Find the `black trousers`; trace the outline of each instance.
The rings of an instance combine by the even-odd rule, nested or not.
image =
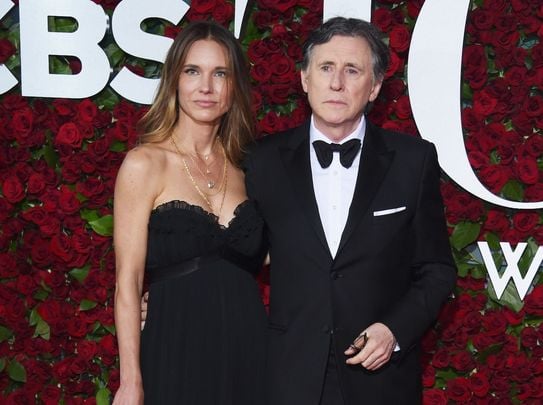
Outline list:
[[[323,385],[321,397],[319,405],[345,405],[345,404],[341,390],[337,365],[337,361],[333,342],[331,341],[325,377]],[[340,358],[342,357],[340,353]]]

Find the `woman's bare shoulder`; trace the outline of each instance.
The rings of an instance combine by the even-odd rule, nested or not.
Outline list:
[[[167,161],[168,150],[164,148],[161,144],[148,144],[140,145],[130,150],[125,157],[122,164],[121,170],[142,175],[147,176],[163,169]]]

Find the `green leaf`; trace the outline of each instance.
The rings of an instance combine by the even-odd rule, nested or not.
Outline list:
[[[502,348],[502,344],[497,344],[489,346],[485,349],[477,356],[480,363],[485,364],[487,359],[490,355],[495,354],[500,352]]]
[[[88,221],[89,224],[96,233],[102,236],[112,236],[113,232],[113,215],[106,215],[102,217],[92,221]]]
[[[49,340],[50,338],[50,328],[46,321],[40,318],[37,323],[34,334],[34,338],[35,337],[39,336],[45,340]]]
[[[41,318],[35,307],[33,310],[32,308],[29,318],[29,325],[31,326],[35,326]]]
[[[0,358],[0,371],[1,373],[4,369],[6,364],[6,360],[3,356],[3,358]]]
[[[111,143],[109,150],[115,152],[122,152],[126,151],[127,148],[126,143],[119,141],[118,142],[117,140]]]
[[[73,73],[72,72],[68,63],[64,58],[56,57],[58,56],[51,56],[50,54],[49,59],[49,66],[52,73],[57,74],[63,74],[70,75]]]
[[[51,144],[48,143],[43,146],[41,151],[49,167],[54,168],[56,168],[58,164],[59,159],[57,154]]]
[[[482,279],[486,278],[487,274],[486,268],[482,265],[477,265],[471,268],[471,276],[476,279]]]
[[[80,215],[82,219],[88,222],[94,221],[100,218],[97,210],[82,209],[80,212]]]
[[[462,91],[461,95],[462,99],[467,100],[472,100],[473,96],[473,93],[471,88],[468,83],[464,82],[463,81],[461,89]]]
[[[504,197],[510,200],[517,201],[522,201],[524,197],[524,191],[521,183],[516,180],[511,180],[506,183],[501,192]]]
[[[108,389],[104,387],[104,388],[99,389],[96,395],[96,404],[99,405],[109,405],[109,401],[111,392]]]
[[[124,58],[125,54],[122,50],[118,45],[114,43],[110,43],[105,47],[103,48],[111,64],[111,66],[115,66],[119,65],[123,58]]]
[[[88,275],[90,269],[90,265],[86,265],[85,267],[81,268],[76,268],[72,269],[69,273],[70,275],[81,283],[85,282],[84,281]]]
[[[459,250],[474,242],[477,238],[479,234],[481,226],[479,223],[466,222],[461,222],[456,225],[450,239],[452,245],[455,249]]]
[[[24,367],[18,361],[14,360],[13,360],[8,364],[7,368],[7,372],[10,378],[15,381],[20,382],[26,382],[26,371]]]
[[[457,263],[457,268],[458,272],[457,273],[459,277],[465,277],[469,274],[470,270],[470,269],[474,266],[469,263],[461,262],[462,263]]]
[[[13,336],[13,332],[9,329],[8,328],[1,325],[0,326],[0,342],[2,342],[12,337]]]
[[[108,331],[111,334],[115,336],[116,334],[116,329],[114,324],[108,325],[106,325],[102,324],[102,327]]]
[[[119,96],[112,90],[107,86],[103,91],[98,94],[94,99],[95,104],[99,106],[99,108],[104,108],[108,110],[112,110],[120,101]]]
[[[83,311],[89,310],[95,308],[97,305],[97,303],[93,301],[85,299],[83,299],[80,304],[80,310]]]
[[[491,283],[488,283],[487,289],[489,297],[491,300],[501,305],[502,306],[506,306],[515,312],[519,312],[522,308],[524,304],[520,298],[517,291],[516,287],[512,280],[509,281],[500,299],[498,299],[495,291]]]
[[[40,289],[34,294],[33,298],[39,301],[44,301],[48,298],[49,294],[50,293],[46,290],[44,289]]]
[[[498,251],[501,249],[500,244],[500,240],[498,236],[494,233],[490,232],[485,233],[485,238],[490,247],[491,251]]]

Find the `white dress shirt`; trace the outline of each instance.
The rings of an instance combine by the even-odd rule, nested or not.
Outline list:
[[[323,169],[319,163],[312,143],[317,140],[322,140],[328,143],[333,142],[316,128],[312,116],[310,128],[310,157],[313,185],[320,218],[331,255],[335,257],[338,249],[342,234],[346,224],[350,206],[354,193],[360,161],[360,151],[356,156],[350,168],[343,167],[340,162],[339,153],[334,152],[331,165]],[[366,124],[363,116],[358,126],[354,131],[341,141],[341,143],[357,138],[363,141]]]

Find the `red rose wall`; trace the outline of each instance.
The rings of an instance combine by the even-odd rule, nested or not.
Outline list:
[[[112,305],[115,279],[114,254],[112,244],[112,199],[115,176],[125,153],[136,142],[135,124],[147,108],[122,99],[108,87],[92,98],[80,100],[25,98],[18,86],[0,97],[0,403],[49,404],[108,403],[118,385],[119,377]],[[504,266],[498,242],[528,242],[528,248],[518,267],[525,273],[543,239],[543,223],[540,211],[517,211],[486,204],[443,176],[442,188],[453,249],[460,273],[455,295],[444,308],[434,328],[424,337],[422,363],[425,404],[469,403],[482,404],[543,403],[543,285],[538,274],[525,298],[521,301],[512,282],[498,301],[476,248],[476,241],[486,241],[493,248],[498,266]],[[473,0],[470,6],[465,33],[462,69],[462,121],[468,157],[480,180],[495,194],[517,201],[543,201],[543,6],[540,0]],[[322,0],[256,0],[249,11],[249,23],[241,36],[251,67],[255,113],[261,135],[268,135],[300,124],[308,115],[309,109],[298,79],[302,42],[322,20]],[[392,61],[380,96],[369,116],[378,125],[418,136],[406,89],[407,55],[413,27],[424,1],[375,0],[372,21],[388,36]],[[145,31],[173,37],[188,20],[213,19],[230,28],[233,24],[234,5],[226,0],[192,0],[190,10],[178,27],[158,20],[146,21]],[[0,62],[20,78],[18,13],[16,6],[0,21]],[[102,44],[115,71],[125,66],[142,76],[158,77],[161,65],[122,53],[108,33]],[[50,62],[53,73],[79,73],[81,66],[76,58],[52,56]],[[54,18],[50,22],[58,31],[75,29],[72,19]],[[95,0],[110,15],[119,0]],[[263,296],[267,300],[267,278],[264,272],[260,278]]]

